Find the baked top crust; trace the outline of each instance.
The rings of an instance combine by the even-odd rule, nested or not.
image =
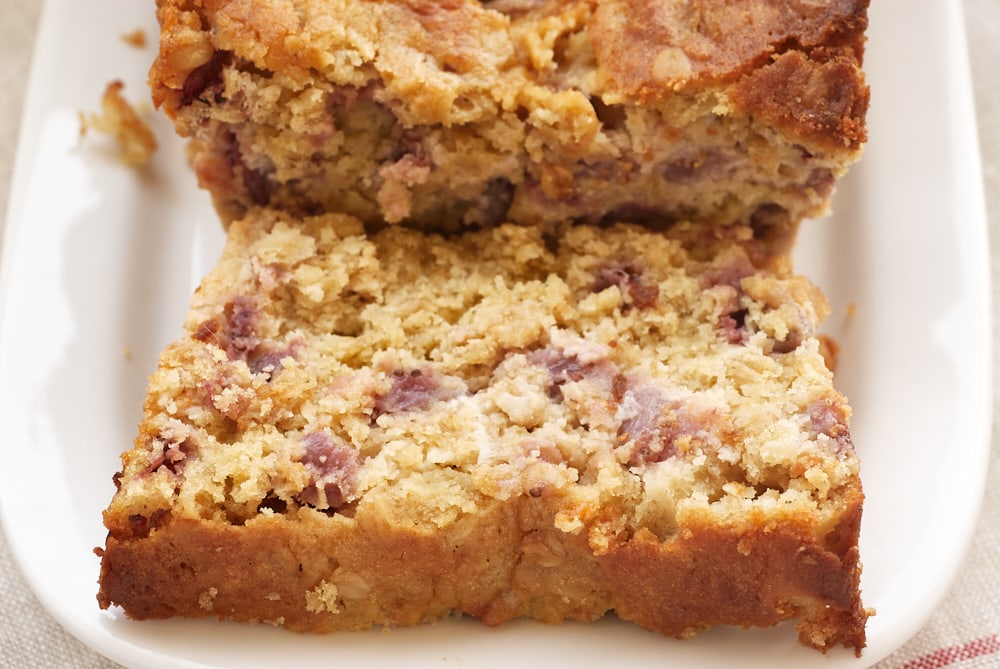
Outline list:
[[[750,224],[779,248],[788,246],[801,219],[826,214],[836,182],[863,151],[869,92],[861,69],[868,2],[748,2],[645,0],[507,0],[229,1],[159,0],[160,48],[149,77],[153,98],[191,142],[194,171],[228,221],[255,205],[282,209],[300,215],[339,211],[360,218],[371,228],[397,223],[438,230],[480,228],[505,222],[558,226],[562,221],[628,221],[667,226],[680,220],[720,225]]]
[[[531,92],[532,85],[555,89],[576,87],[611,104],[628,101],[648,106],[681,92],[741,81],[758,94],[741,96],[740,112],[775,114],[765,100],[781,99],[788,118],[815,120],[790,126],[804,140],[856,148],[866,140],[864,120],[869,95],[858,70],[863,58],[868,0],[817,2],[810,0],[695,0],[577,0],[573,1],[381,0],[370,1],[286,0],[157,0],[162,27],[160,53],[150,73],[154,101],[171,111],[195,94],[201,79],[190,80],[192,72],[211,64],[220,50],[301,84],[317,76],[361,87],[377,76],[386,84],[386,97],[399,104],[409,125],[466,123]],[[560,62],[582,38],[588,40],[590,62]],[[789,73],[806,83],[795,96],[782,96]],[[745,81],[790,54],[778,71],[751,83]]]
[[[768,625],[795,618],[803,643],[825,650],[839,644],[861,651],[867,614],[860,603],[857,540],[863,497],[846,399],[835,390],[816,330],[828,307],[819,291],[779,259],[761,252],[748,227],[731,227],[708,236],[701,226],[677,226],[661,233],[634,226],[568,226],[551,238],[535,228],[508,225],[449,238],[395,226],[368,237],[360,221],[336,214],[294,220],[279,211],[256,210],[230,227],[224,255],[193,297],[184,336],[166,348],[151,379],[137,440],[123,456],[117,491],[103,517],[109,532],[102,554],[100,605],[121,605],[130,617],[209,616],[274,622],[300,631],[417,624],[459,611],[495,625],[515,617],[590,620],[611,612],[651,629],[682,638],[714,625]]]

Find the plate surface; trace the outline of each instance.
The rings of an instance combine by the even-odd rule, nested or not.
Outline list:
[[[861,660],[838,650],[825,656],[798,646],[793,630],[716,630],[680,643],[613,620],[551,627],[523,621],[495,629],[455,619],[422,629],[304,637],[272,628],[200,621],[129,622],[118,611],[100,612],[95,599],[99,561],[92,551],[104,541],[101,512],[113,493],[111,477],[134,436],[146,381],[162,346],[179,334],[189,295],[222,246],[222,234],[210,205],[186,167],[181,144],[161,116],[153,122],[161,147],[148,169],[136,170],[121,165],[108,138],[79,134],[78,111],[96,111],[106,82],[122,78],[129,99],[148,100],[144,77],[154,49],[131,47],[118,37],[141,27],[155,43],[154,3],[129,0],[49,0],[42,16],[8,214],[0,289],[0,422],[7,432],[0,444],[0,511],[7,538],[29,582],[45,607],[73,634],[100,652],[129,667],[300,667],[403,664],[410,667],[506,667],[524,663],[649,667],[858,667],[879,661],[918,630],[945,594],[969,542],[983,489],[989,445],[991,360],[986,226],[960,4],[938,0],[881,0],[873,4],[866,68],[873,89],[869,147],[835,194],[833,217],[805,223],[797,258],[798,268],[825,289],[834,308],[826,329],[843,347],[836,379],[854,406],[853,436],[862,460],[867,499],[862,529],[863,597],[878,613],[869,623],[869,646]]]

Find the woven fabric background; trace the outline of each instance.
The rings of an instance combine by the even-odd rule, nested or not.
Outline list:
[[[1000,411],[994,410],[994,439],[986,495],[975,537],[961,571],[945,600],[926,625],[912,640],[877,665],[877,669],[982,669],[1000,667],[1000,432],[996,423]],[[116,666],[71,637],[44,611],[20,575],[4,537],[0,533],[0,669],[62,668],[108,669]],[[976,100],[991,239],[994,313],[1000,298],[1000,72],[1000,0],[963,0]],[[33,44],[41,9],[39,0],[1,0],[0,5],[0,205],[0,215],[6,211],[9,183]],[[1000,353],[1000,339],[995,335],[994,349]],[[993,373],[995,387],[999,378],[996,364]]]

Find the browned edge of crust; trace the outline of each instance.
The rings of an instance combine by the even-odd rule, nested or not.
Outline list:
[[[685,637],[707,626],[692,625],[691,620],[705,620],[710,624],[767,627],[788,619],[796,619],[801,643],[825,652],[838,645],[853,649],[858,657],[866,644],[865,622],[871,613],[862,606],[859,586],[861,570],[857,542],[862,503],[855,500],[830,536],[818,542],[808,529],[784,525],[763,526],[756,531],[740,532],[707,524],[673,542],[663,543],[646,531],[640,531],[629,542],[602,559],[610,586],[620,597],[617,614],[650,629]]]
[[[742,79],[731,88],[731,96],[736,103],[763,121],[788,130],[807,144],[834,150],[845,148],[857,150],[867,141],[866,117],[870,99],[870,90],[853,61],[842,53],[837,53],[822,62],[809,61],[802,52],[792,51],[777,57],[773,62]]]
[[[867,141],[865,121],[870,94],[862,70],[869,0],[842,0],[803,9],[797,0],[775,0],[763,10],[752,2],[734,5],[707,0],[694,9],[669,8],[651,0],[617,0],[592,10],[596,34],[594,45],[599,70],[604,74],[609,93],[633,99],[642,106],[655,106],[675,92],[713,87],[729,91],[739,114],[759,117],[817,149],[858,148]],[[290,11],[249,13],[240,7],[246,0],[157,0],[161,30],[159,49],[148,75],[154,105],[173,117],[232,59],[245,59],[261,70],[283,69],[294,77],[302,75],[318,57],[303,39],[301,27]],[[469,35],[498,28],[477,3],[400,0],[391,4],[400,16],[412,15],[413,23],[442,34],[425,33],[416,45],[450,66],[454,60],[468,59]],[[217,14],[229,11],[231,7],[268,48],[248,47],[245,53],[216,45],[210,27]],[[740,20],[740,12],[762,15],[753,20]]]
[[[551,519],[534,500],[494,504],[483,514],[442,529],[393,527],[369,514],[354,519],[311,512],[294,521],[279,515],[263,516],[239,527],[220,522],[163,518],[147,537],[108,539],[102,555],[99,601],[102,608],[120,604],[129,618],[140,620],[181,616],[269,622],[305,633],[420,624],[457,612],[467,614],[493,626],[522,615],[553,624],[565,619],[591,621],[610,611],[649,630],[680,638],[717,625],[766,626],[797,618],[801,641],[824,652],[838,644],[859,652],[865,645],[866,612],[860,603],[857,539],[861,510],[860,491],[832,533],[820,541],[808,529],[781,524],[733,527],[691,523],[674,538],[662,541],[644,529],[619,540],[599,556],[587,544],[586,532],[568,535],[552,528]],[[338,586],[325,608],[310,601],[326,582]]]

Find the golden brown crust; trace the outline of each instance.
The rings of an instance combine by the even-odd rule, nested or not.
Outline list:
[[[500,505],[443,530],[424,531],[385,525],[384,519],[362,513],[354,518],[303,513],[297,520],[276,515],[258,518],[238,528],[221,522],[167,519],[147,537],[128,539],[109,537],[103,555],[99,600],[103,608],[123,603],[130,618],[207,617],[278,624],[302,633],[422,624],[455,613],[467,614],[493,626],[520,616],[555,624],[564,620],[590,621],[613,612],[650,630],[683,639],[715,625],[770,626],[789,619],[797,619],[802,642],[824,651],[842,645],[859,652],[865,645],[865,622],[868,616],[858,597],[859,565],[856,546],[841,554],[822,544],[807,529],[788,524],[763,527],[744,522],[728,528],[714,523],[693,523],[672,540],[661,540],[644,528],[599,555],[588,545],[584,535],[553,532],[553,512],[543,501],[522,499],[517,505]],[[847,515],[848,519],[860,517],[859,503]]]
[[[596,51],[611,80],[626,94],[655,98],[700,82],[734,79],[764,64],[776,55],[793,49],[806,53],[817,47],[844,46],[859,62],[862,55],[868,0],[846,0],[820,3],[791,0],[730,2],[725,0],[704,0],[694,3],[677,0],[613,0],[599,3],[595,12]]]
[[[869,101],[869,89],[859,81],[854,63],[849,57],[840,52],[829,53],[824,50],[821,55],[826,59],[820,62],[810,62],[801,52],[789,52],[778,57],[770,64],[757,70],[737,83],[732,90],[733,100],[765,121],[793,130],[795,135],[812,146],[859,148],[867,139],[865,117]]]
[[[834,3],[808,3],[797,0],[734,3],[715,0],[695,3],[648,0],[619,0],[601,3],[595,13],[595,52],[607,75],[611,89],[649,104],[687,88],[712,86],[713,82],[738,81],[731,95],[741,112],[751,114],[811,144],[857,148],[865,141],[865,119],[868,103],[868,89],[858,69],[862,60],[868,0],[846,0]]]
[[[168,518],[146,538],[108,539],[102,561],[100,602],[103,608],[118,602],[133,619],[212,616],[240,621],[270,622],[297,631],[359,630],[382,625],[417,625],[445,616],[454,608],[479,611],[500,594],[504,577],[492,572],[496,565],[510,564],[510,547],[499,508],[476,519],[484,525],[466,521],[444,531],[386,525],[386,519],[371,515],[355,519],[304,512],[294,521],[279,515],[257,518],[239,527],[216,521],[198,521]],[[491,566],[481,555],[495,556]]]
[[[858,157],[864,141],[868,91],[861,68],[868,0],[807,1],[545,0],[534,2],[458,0],[302,0],[159,0],[160,51],[148,75],[154,102],[174,120],[178,132],[197,141],[196,171],[227,220],[256,204],[300,213],[339,211],[359,217],[372,227],[401,222],[428,229],[479,227],[505,221],[542,226],[564,220],[696,221],[719,225],[750,222],[764,212],[790,235],[799,220],[826,214],[835,182]]]
[[[796,527],[794,522],[752,524],[736,529],[708,522],[681,531],[679,540],[663,542],[644,529],[601,560],[609,586],[617,594],[616,613],[647,628],[684,638],[714,625],[769,626],[788,619],[796,619],[802,643],[823,650],[840,645],[855,649],[858,655],[865,644],[865,625],[870,613],[862,606],[859,594],[860,565],[856,547],[829,546],[806,528]],[[859,495],[835,534],[840,537],[861,518],[861,503]]]

